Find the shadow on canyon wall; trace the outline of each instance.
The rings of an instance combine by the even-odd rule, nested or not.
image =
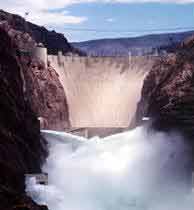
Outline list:
[[[142,117],[150,117],[153,121],[153,126],[155,129],[168,131],[172,129],[177,130],[186,136],[189,140],[190,145],[193,146],[194,128],[194,100],[194,51],[193,38],[185,42],[176,55],[163,59],[155,63],[155,59],[143,57],[137,58],[98,58],[62,57],[62,63],[58,63],[58,56],[48,56],[51,62],[51,66],[46,66],[39,60],[35,60],[28,56],[21,55],[21,49],[27,50],[33,47],[36,43],[33,38],[25,32],[17,31],[8,24],[4,22],[4,28],[0,28],[0,122],[0,165],[1,169],[0,176],[0,209],[15,210],[31,209],[33,210],[48,209],[44,206],[38,206],[29,198],[25,195],[24,188],[24,174],[40,172],[41,164],[46,156],[45,143],[44,139],[40,135],[40,128],[38,117],[43,117],[49,122],[45,127],[49,129],[59,129],[58,125],[62,126],[61,129],[69,125],[69,117],[73,127],[79,127],[100,127],[127,127],[132,119],[132,115],[135,111],[137,102],[140,100],[134,120],[133,126],[137,126],[142,124]],[[101,130],[93,132],[103,132]],[[68,111],[67,103],[69,107]]]
[[[142,118],[146,117],[150,118],[150,122],[152,127],[157,130],[168,131],[168,132],[173,130],[178,132],[185,136],[188,141],[189,146],[194,150],[194,140],[193,142],[194,134],[194,67],[194,36],[192,36],[184,41],[181,46],[177,49],[177,53],[172,56],[168,56],[166,59],[162,59],[155,64],[145,79],[141,95],[141,99],[138,104],[136,113],[130,127],[132,128],[138,126],[142,124]]]
[[[23,209],[42,210],[48,209],[44,206],[39,206],[28,197],[25,194],[24,173],[39,173],[41,170],[41,166],[47,154],[47,152],[45,148],[46,144],[45,140],[41,136],[39,122],[29,103],[25,98],[23,87],[23,83],[21,61],[16,55],[16,46],[15,44],[8,35],[6,31],[0,28],[0,43],[1,41],[0,50],[0,169],[1,167],[0,175],[0,209],[3,210]]]
[[[58,75],[54,69],[50,66],[45,65],[43,61],[36,57],[31,53],[36,46],[36,43],[33,38],[27,33],[15,30],[7,22],[3,22],[0,26],[9,36],[15,45],[15,49],[17,56],[20,60],[19,64],[22,71],[21,72],[23,86],[23,90],[25,98],[30,104],[32,109],[36,114],[39,119],[45,128],[49,129],[58,130],[63,130],[69,126],[69,115],[65,93],[63,88],[59,80]]]

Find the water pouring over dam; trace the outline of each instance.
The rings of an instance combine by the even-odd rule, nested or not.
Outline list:
[[[193,209],[193,202],[191,194],[187,190],[188,184],[185,177],[185,168],[188,162],[187,149],[181,137],[176,134],[169,134],[150,132],[145,128],[141,127],[130,131],[101,139],[96,137],[89,140],[82,137],[78,137],[65,133],[50,131],[43,131],[43,134],[46,138],[49,144],[49,156],[43,168],[43,172],[48,174],[49,178],[47,186],[39,185],[32,179],[27,182],[26,190],[31,197],[37,202],[41,204],[46,204],[50,210],[149,210],[189,210]]]

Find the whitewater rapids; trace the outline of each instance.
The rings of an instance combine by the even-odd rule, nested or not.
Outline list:
[[[33,178],[26,183],[26,191],[38,204],[46,204],[50,210],[189,210],[193,209],[193,204],[191,193],[187,190],[188,184],[186,180],[187,175],[185,172],[189,161],[187,149],[181,137],[176,134],[169,134],[148,132],[146,128],[141,127],[125,133],[115,135],[101,139],[96,137],[89,140],[81,137],[77,137],[69,134],[51,131],[43,131],[43,134],[49,142],[49,156],[42,170],[49,174],[49,183],[47,186],[36,184]]]

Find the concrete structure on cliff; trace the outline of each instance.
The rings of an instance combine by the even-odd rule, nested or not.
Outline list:
[[[110,127],[114,128],[127,127],[129,124],[136,110],[137,104],[140,98],[143,82],[146,75],[152,66],[157,57],[142,57],[144,56],[135,57],[130,55],[127,57],[90,57],[68,56],[63,56],[61,52],[57,55],[48,55],[48,60],[51,66],[53,66],[57,72],[66,94],[70,115],[71,126],[76,128],[91,127]]]
[[[32,52],[33,56],[39,58],[47,67],[48,63],[55,69],[59,76],[60,81],[66,94],[70,117],[71,127],[78,128],[102,127],[117,128],[123,128],[128,127],[135,112],[137,104],[140,98],[144,79],[146,75],[149,71],[157,58],[157,56],[133,56],[129,53],[129,57],[84,57],[74,56],[69,54],[65,56],[60,52],[56,55],[47,55],[47,49],[40,45],[38,45]]]
[[[32,49],[32,57],[33,57],[42,61],[47,68],[48,63],[48,59],[47,48],[44,47],[43,44],[39,43],[36,47]]]

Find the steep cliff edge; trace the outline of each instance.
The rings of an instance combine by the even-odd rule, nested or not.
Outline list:
[[[190,139],[193,145],[194,131],[194,39],[190,38],[189,40],[185,41],[179,49],[177,49],[177,53],[166,58],[160,60],[152,69],[146,78],[143,86],[141,99],[138,106],[133,126],[142,124],[142,117],[149,117],[153,127],[160,130],[177,130]]]
[[[25,195],[24,188],[24,173],[36,173],[40,172],[41,163],[42,163],[46,155],[45,145],[46,145],[45,141],[41,138],[40,133],[39,121],[26,100],[23,91],[23,82],[20,61],[16,56],[16,47],[4,30],[0,28],[0,43],[1,41],[0,50],[0,169],[0,209],[4,210],[15,209],[32,209],[36,210],[41,209],[46,209],[46,207],[42,207],[37,205],[29,198]]]
[[[64,54],[69,52],[81,55],[85,55],[86,54],[82,52],[71,45],[64,36],[63,34],[58,33],[54,31],[49,31],[44,27],[39,26],[27,21],[23,18],[21,16],[9,13],[2,10],[0,10],[0,21],[7,21],[10,26],[14,29],[19,31],[28,33],[37,43],[43,43],[46,48],[48,49],[48,53],[51,54],[56,54],[59,52],[57,51],[62,51]]]
[[[37,43],[35,41],[28,33],[15,30],[14,28],[7,23],[9,22],[5,22],[0,24],[0,28],[4,29],[15,44],[16,45],[17,57],[20,58],[20,66],[22,70],[23,88],[24,93],[26,100],[28,100],[33,110],[41,122],[41,128],[57,130],[63,130],[69,126],[69,115],[66,97],[64,90],[59,80],[58,75],[54,69],[50,66],[45,66],[43,62],[37,58],[34,58],[30,53]]]
[[[30,104],[31,104],[33,110],[37,115],[41,123],[41,129],[61,130],[63,131],[70,126],[69,118],[69,114],[66,96],[63,88],[60,82],[57,74],[55,70],[50,66],[45,68],[41,61],[31,60],[29,65],[25,63],[25,68],[28,73],[26,75],[24,72],[24,78],[26,82],[26,94]]]

